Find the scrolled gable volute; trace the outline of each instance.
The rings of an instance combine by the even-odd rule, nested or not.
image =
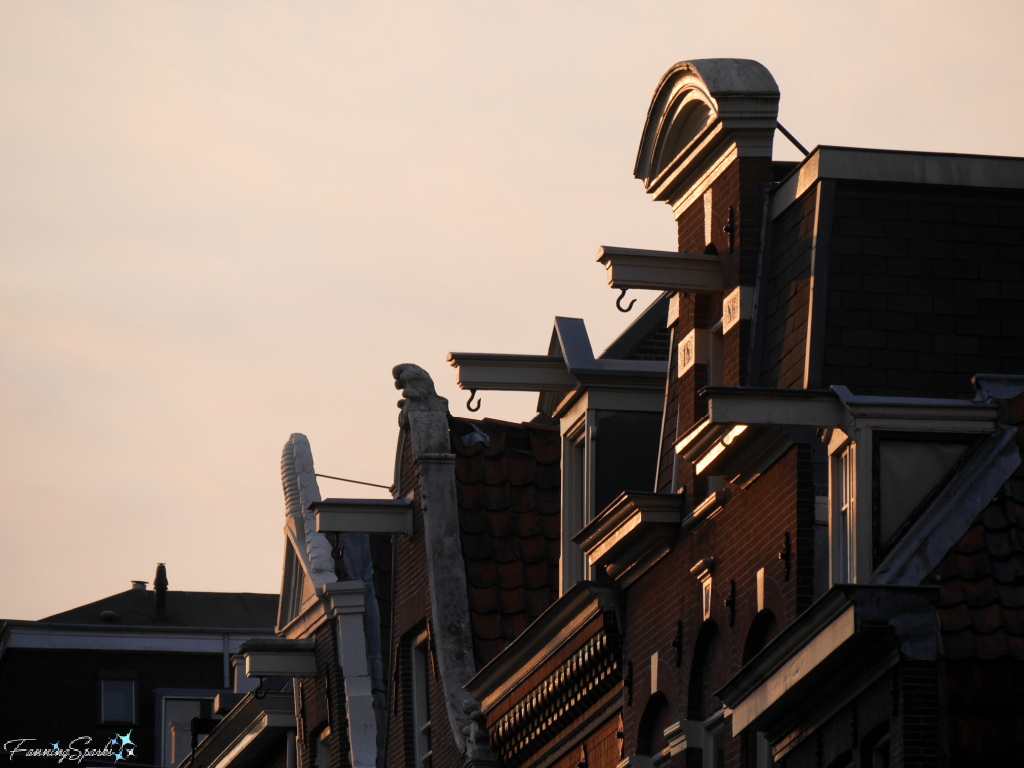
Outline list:
[[[646,190],[657,200],[671,201],[691,188],[695,181],[719,161],[729,156],[771,157],[780,93],[772,74],[757,61],[738,59],[705,59],[678,63],[669,69],[658,84],[649,108],[633,175],[644,182]]]

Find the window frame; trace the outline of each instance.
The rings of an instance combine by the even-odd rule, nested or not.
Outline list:
[[[412,697],[411,707],[412,719],[411,727],[414,752],[414,763],[417,768],[430,768],[432,761],[432,725],[429,688],[431,673],[430,631],[425,629],[409,641],[410,690]]]
[[[121,672],[99,671],[97,682],[97,720],[99,725],[134,725],[138,723],[139,715],[138,699],[139,699],[138,683],[134,672]],[[108,683],[126,683],[131,685],[131,720],[115,719],[106,719],[105,704],[104,686]]]
[[[577,582],[592,578],[592,570],[585,555],[572,538],[594,519],[596,513],[593,508],[594,486],[594,428],[595,416],[588,408],[562,437],[562,508],[561,517],[562,541],[559,574],[560,595],[564,595]]]

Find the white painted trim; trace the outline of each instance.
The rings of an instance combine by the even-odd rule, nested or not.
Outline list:
[[[753,288],[748,286],[737,286],[724,298],[723,303],[722,333],[726,334],[742,320],[750,320],[753,302]]]
[[[371,500],[364,504],[359,504],[357,500],[340,500],[328,499],[314,505],[317,523],[317,532],[364,534],[376,533],[413,535],[413,511],[411,502],[382,502]]]
[[[677,378],[680,378],[696,364],[706,365],[708,360],[708,338],[709,332],[705,329],[693,329],[678,343],[677,358]]]
[[[723,279],[721,261],[718,256],[669,251],[661,251],[605,246],[600,246],[596,260],[606,268],[608,285],[615,289],[631,289],[673,291],[688,293],[715,293],[723,291]]]
[[[92,629],[69,629],[65,627],[49,627],[42,624],[33,626],[9,625],[0,646],[0,656],[10,648],[121,651],[139,651],[224,654],[224,633],[180,632],[163,632],[146,629],[135,631]],[[273,630],[262,633],[242,634],[228,633],[229,652],[237,653],[240,646],[246,641],[273,635]]]
[[[816,635],[763,683],[737,704],[732,713],[732,732],[735,737],[780,698],[803,679],[855,633],[855,607],[851,606]]]
[[[245,654],[246,664],[246,676],[250,678],[265,677],[289,677],[294,678],[315,677],[317,673],[316,657],[314,651],[252,651]]]

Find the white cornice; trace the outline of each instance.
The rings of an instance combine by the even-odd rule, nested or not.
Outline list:
[[[7,622],[0,638],[0,656],[11,648],[113,651],[142,651],[222,654],[224,650],[224,637],[228,638],[229,653],[236,653],[242,643],[254,638],[272,636],[273,630],[246,629],[198,630],[194,628],[106,627],[29,622]]]
[[[613,589],[588,582],[578,582],[546,610],[517,638],[473,677],[464,687],[480,702],[485,713],[574,637],[579,629],[604,610],[615,610]]]
[[[593,521],[572,538],[587,555],[591,566],[603,565],[611,576],[624,586],[631,584],[672,549],[683,515],[683,496],[676,494],[667,494],[624,492]]]

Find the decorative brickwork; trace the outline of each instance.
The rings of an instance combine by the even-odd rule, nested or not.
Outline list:
[[[702,626],[702,585],[689,569],[701,559],[715,557],[712,579],[711,619],[718,629],[708,651],[710,660],[703,670],[704,714],[717,710],[721,704],[712,694],[742,667],[743,648],[757,612],[757,570],[765,568],[765,606],[777,619],[775,632],[782,629],[810,604],[813,586],[813,490],[810,484],[809,450],[796,445],[745,491],[730,485],[724,490],[728,500],[722,510],[682,541],[627,591],[627,635],[624,642],[624,660],[634,665],[633,705],[624,707],[626,754],[635,754],[639,718],[650,695],[650,657],[657,652],[660,660],[658,690],[667,697],[672,710],[670,720],[686,719],[693,658]],[[788,580],[778,555],[788,531],[794,544],[794,567]],[[736,624],[730,628],[725,602],[732,581],[736,581]],[[678,667],[673,646],[678,620],[683,622],[682,651]],[[739,740],[729,746],[737,755],[738,760]]]

